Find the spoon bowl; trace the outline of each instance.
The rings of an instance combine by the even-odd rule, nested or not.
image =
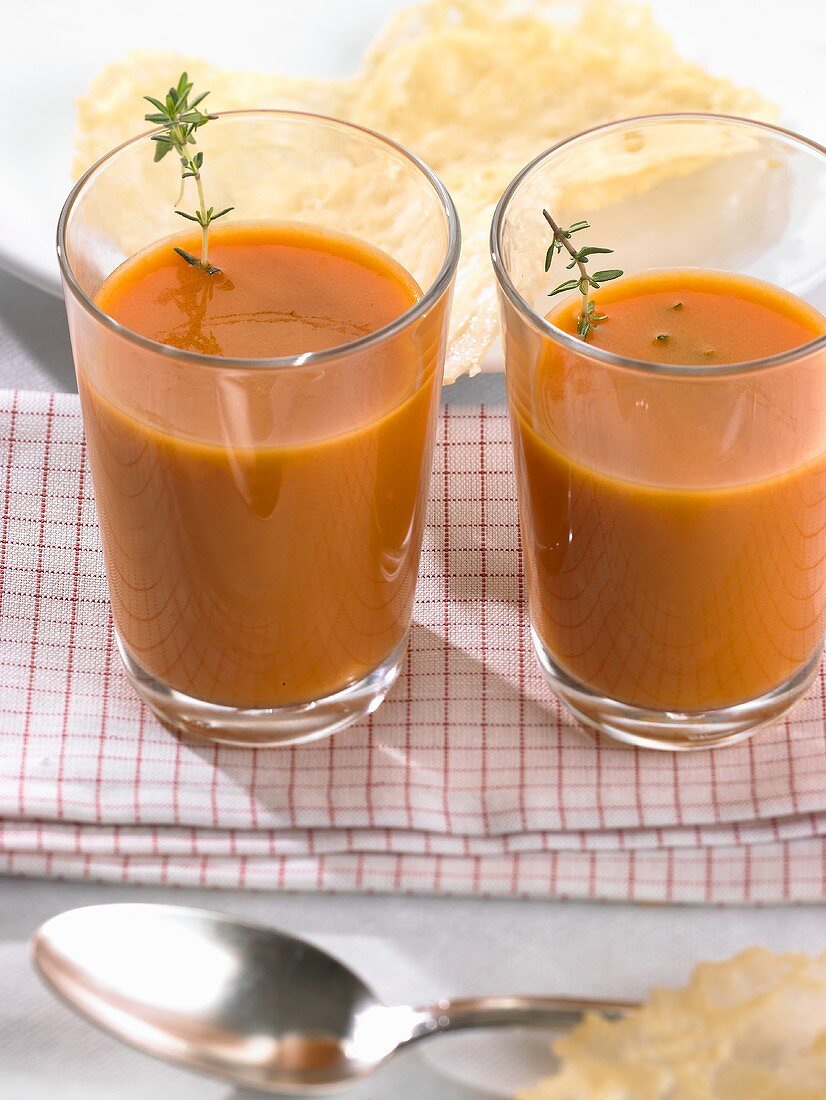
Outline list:
[[[587,1010],[619,1015],[633,1007],[624,1003],[516,997],[443,1000],[433,1005],[386,1007],[348,966],[313,945],[274,929],[212,911],[154,904],[113,904],[69,910],[45,922],[32,938],[32,959],[44,979],[72,1008],[107,1032],[153,1056],[260,1090],[304,1095],[336,1092],[355,1084],[403,1045],[447,1030],[485,1026],[540,1026],[557,1029],[575,1024]]]

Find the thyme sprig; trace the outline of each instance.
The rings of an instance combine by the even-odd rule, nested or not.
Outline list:
[[[566,265],[566,271],[578,267],[579,277],[566,280],[549,293],[550,296],[576,289],[580,292],[582,300],[577,325],[577,333],[585,341],[593,327],[608,318],[606,314],[596,312],[596,303],[590,299],[590,288],[598,289],[601,284],[618,278],[624,273],[618,269],[607,269],[589,273],[586,266],[591,255],[612,253],[613,249],[595,246],[586,246],[576,249],[570,242],[571,235],[591,227],[587,221],[577,221],[564,230],[559,226],[547,210],[543,209],[543,215],[553,231],[553,238],[546,252],[544,268],[546,272],[550,269],[554,256],[565,249],[571,257],[571,262]]]
[[[143,97],[157,110],[144,116],[146,121],[162,126],[164,130],[151,136],[155,144],[154,162],[161,161],[169,152],[176,151],[181,163],[181,185],[175,208],[182,202],[187,178],[195,180],[198,198],[198,207],[193,214],[175,209],[178,215],[201,226],[202,234],[201,257],[197,257],[178,247],[174,249],[186,262],[210,275],[218,274],[221,270],[208,262],[208,226],[231,211],[233,206],[216,212],[212,206],[207,208],[201,174],[204,158],[203,151],[192,153],[190,147],[196,144],[196,131],[215,116],[200,110],[199,106],[210,92],[203,92],[190,101],[189,96],[194,84],[189,81],[187,73],[183,71],[176,86],[170,87],[164,100],[149,96]]]

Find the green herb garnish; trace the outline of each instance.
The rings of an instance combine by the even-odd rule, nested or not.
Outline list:
[[[669,341],[669,334],[658,334],[655,339],[656,342],[660,344],[667,344]]]
[[[546,272],[550,269],[554,255],[565,249],[571,257],[571,262],[565,266],[568,271],[577,266],[580,277],[567,280],[557,286],[548,296],[552,296],[571,290],[578,289],[582,297],[581,305],[577,326],[577,334],[585,341],[595,325],[607,319],[607,315],[596,312],[596,305],[590,298],[590,288],[597,289],[603,283],[617,279],[624,273],[618,269],[609,269],[597,271],[591,274],[585,269],[589,257],[596,254],[609,254],[614,251],[608,248],[593,246],[584,246],[577,251],[570,242],[572,234],[591,227],[587,221],[576,222],[566,229],[560,228],[546,209],[542,210],[543,215],[553,231],[553,239],[546,252],[544,268]]]
[[[208,258],[208,227],[213,222],[231,211],[233,206],[217,212],[206,204],[201,174],[204,158],[203,151],[198,151],[193,156],[190,147],[196,144],[195,132],[215,116],[197,109],[210,92],[203,92],[190,102],[189,96],[193,86],[185,71],[180,77],[177,86],[169,88],[164,101],[150,96],[143,97],[157,110],[144,116],[145,120],[163,126],[162,132],[153,135],[152,139],[156,144],[154,160],[160,162],[170,151],[175,151],[180,159],[182,175],[179,194],[174,206],[179,206],[183,198],[186,180],[194,178],[198,196],[198,208],[193,215],[176,209],[178,215],[201,226],[202,234],[201,258],[197,258],[178,246],[174,249],[187,263],[210,275],[218,273],[220,269],[210,264]]]

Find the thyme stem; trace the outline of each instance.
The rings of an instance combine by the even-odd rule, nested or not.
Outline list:
[[[199,202],[199,211],[201,215],[202,240],[201,255],[201,265],[205,268],[209,268],[208,255],[208,227],[211,219],[207,216],[207,210],[203,186],[201,178],[200,171],[195,171],[194,176],[196,184]]]
[[[148,96],[144,97],[156,110],[144,116],[146,120],[163,126],[161,132],[153,135],[152,139],[156,144],[154,158],[158,162],[173,149],[179,157],[181,168],[181,181],[179,193],[174,205],[178,215],[201,226],[201,259],[176,246],[174,251],[189,264],[210,275],[218,273],[220,269],[210,264],[208,256],[208,227],[213,222],[231,211],[232,206],[215,213],[214,207],[207,207],[201,173],[204,157],[202,150],[190,155],[189,146],[196,144],[195,132],[215,116],[197,109],[209,93],[201,93],[190,102],[189,96],[193,86],[184,71],[176,86],[170,87],[164,100]],[[195,180],[198,198],[198,208],[193,215],[177,209],[183,199],[186,181],[189,177]]]
[[[568,271],[577,266],[580,276],[566,280],[550,292],[549,296],[575,289],[580,290],[581,304],[577,324],[577,332],[585,341],[594,326],[606,319],[606,315],[597,313],[595,304],[590,298],[590,288],[597,289],[602,283],[619,278],[624,273],[618,269],[606,269],[590,274],[586,268],[589,257],[595,254],[612,254],[612,249],[596,246],[585,246],[577,250],[570,242],[572,234],[591,227],[587,221],[575,222],[566,229],[561,228],[547,210],[543,209],[542,213],[554,235],[545,255],[545,272],[549,270],[554,257],[564,248],[571,257],[571,261],[567,266]]]
[[[547,210],[543,209],[542,214],[552,229],[554,237],[570,255],[580,271],[579,287],[582,297],[582,303],[580,313],[580,320],[588,317],[589,291],[590,286],[584,260],[580,258],[578,252],[570,242],[570,230],[566,233],[560,228]]]

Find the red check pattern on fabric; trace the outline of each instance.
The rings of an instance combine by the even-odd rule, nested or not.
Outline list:
[[[507,418],[499,409],[447,407],[440,422],[425,543],[409,654],[402,678],[375,716],[332,739],[305,747],[254,752],[181,741],[162,728],[132,694],[116,655],[77,400],[74,396],[0,391],[0,870],[13,874],[220,887],[385,891],[719,903],[817,902],[826,899],[826,682],[823,678],[787,721],[732,749],[681,756],[633,750],[593,740],[566,714],[543,681],[530,648]]]

